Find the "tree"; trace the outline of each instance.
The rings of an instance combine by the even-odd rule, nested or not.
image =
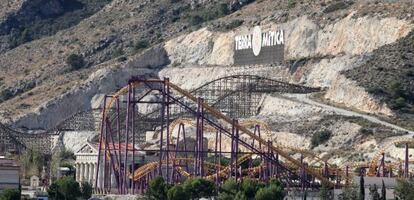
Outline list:
[[[168,190],[167,194],[168,200],[188,200],[190,199],[188,194],[185,191],[181,185],[175,185]]]
[[[49,196],[53,199],[58,200],[64,199],[65,200],[75,200],[80,197],[81,197],[82,192],[81,194],[79,183],[76,182],[73,177],[64,177],[56,181],[49,187],[48,192]]]
[[[238,189],[238,184],[235,179],[231,178],[229,179],[227,179],[220,188],[220,191],[218,197],[219,200],[233,200],[238,192],[239,188]]]
[[[71,66],[73,70],[78,70],[82,68],[85,64],[83,56],[75,54],[71,54],[67,57],[66,62],[66,63],[70,65]]]
[[[258,184],[257,182],[252,180],[253,179],[246,178],[245,180],[244,178],[241,184],[241,189],[246,197],[250,199],[254,197],[259,188],[258,189]]]
[[[283,200],[285,195],[283,189],[274,184],[271,184],[267,187],[259,189],[255,196],[255,200]]]
[[[369,191],[370,189],[370,194],[371,200],[380,200],[380,196],[378,192],[378,189],[376,184],[375,183],[373,187],[370,186]]]
[[[21,194],[19,190],[15,189],[7,189],[3,190],[0,194],[0,200],[20,200],[21,198]]]
[[[167,193],[168,189],[167,185],[164,180],[163,177],[159,176],[157,176],[152,180],[150,181],[147,193],[149,199],[160,200],[167,200]]]
[[[410,200],[414,199],[414,180],[412,179],[407,180],[403,179],[397,179],[397,184],[394,191],[395,195],[400,199],[405,200]]]
[[[346,185],[342,190],[342,192],[338,197],[339,200],[353,200],[358,199],[358,190],[357,186],[353,185]]]
[[[330,190],[328,186],[324,184],[322,184],[322,186],[320,190],[319,195],[321,199],[322,200],[327,200],[331,199],[330,192]]]
[[[189,195],[191,199],[196,199],[206,197],[210,197],[214,195],[215,191],[215,187],[214,182],[201,178],[193,178],[195,179],[189,178],[191,179],[188,179],[184,182],[183,187],[186,193],[189,194]]]
[[[360,181],[360,190],[359,195],[360,193],[359,198],[360,200],[364,200],[365,198],[365,188],[363,175],[361,172]]]
[[[93,189],[91,184],[88,182],[83,182],[81,185],[81,195],[83,199],[87,199],[91,198]]]
[[[385,184],[383,179],[382,181],[381,195],[381,199],[384,200],[386,200],[386,189]]]

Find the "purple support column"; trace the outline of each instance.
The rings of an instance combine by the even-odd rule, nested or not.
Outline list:
[[[407,142],[405,145],[405,155],[404,170],[404,176],[405,178],[409,178],[409,145]]]
[[[202,127],[200,127],[200,121],[201,111],[200,100],[198,97],[197,101],[196,126],[196,139],[194,149],[194,175],[196,176],[200,175],[199,172],[199,167],[200,147],[200,129],[202,129]]]
[[[123,191],[123,174],[121,168],[122,153],[121,148],[121,134],[120,111],[120,102],[119,97],[116,97],[116,103],[117,121],[116,119],[117,127],[118,147],[118,149],[117,149],[119,157],[118,162],[118,171],[119,175],[118,176],[118,180],[119,186],[121,191]]]
[[[232,174],[234,170],[234,149],[235,143],[234,145],[235,141],[234,143],[235,137],[235,120],[233,119],[232,127],[231,138],[231,148],[230,155],[231,153],[230,167],[229,178],[232,177]]]
[[[106,135],[107,137],[107,131],[108,131],[106,127],[105,130],[105,136],[103,138],[105,147],[104,145],[104,162],[103,169],[104,173],[102,174],[104,174],[103,181],[103,191],[106,191],[107,183],[107,162],[108,164],[107,155],[108,148],[107,144],[107,140]]]
[[[128,84],[127,103],[126,113],[125,132],[126,133],[125,140],[125,145],[124,166],[124,189],[124,194],[127,194],[128,192],[128,184],[127,180],[128,180],[127,174],[128,170],[128,157],[129,131],[130,114],[131,92],[131,84]],[[119,148],[121,148],[120,146]]]
[[[219,130],[216,130],[215,141],[215,149],[214,160],[214,164],[217,164],[218,148]],[[218,182],[219,178],[218,180],[219,175],[218,170],[219,172],[219,166],[217,166],[216,169],[216,175],[215,182],[217,187],[219,184],[219,180]]]
[[[221,162],[222,150],[222,132],[223,131],[219,130],[219,154],[218,161],[218,165],[221,166]],[[217,177],[217,178],[217,179],[220,184],[221,180],[220,176]],[[221,172],[221,168],[219,167],[218,167],[219,168],[218,173],[219,176]]]
[[[167,145],[166,150],[166,159],[167,163],[166,174],[167,178],[166,182],[168,183],[170,182],[169,163],[169,151],[170,141],[169,134],[170,136],[169,127],[169,123],[170,105],[169,107],[170,101],[170,96],[169,79],[167,78],[164,79],[166,98],[166,103],[165,101],[166,107],[166,137],[167,135],[166,141]]]
[[[132,120],[131,124],[132,128],[132,149],[133,147],[132,154],[132,177],[131,179],[132,183],[131,188],[132,186],[132,194],[136,193],[135,192],[135,182],[133,176],[133,175],[135,171],[135,119],[136,121],[135,114],[136,105],[135,102],[135,88],[131,87],[132,89]]]
[[[300,168],[301,174],[300,172],[301,176],[301,189],[303,193],[305,189],[305,168],[303,160],[303,156],[302,154],[300,160],[301,166],[301,170]]]
[[[347,164],[345,170],[346,181],[346,185],[348,185],[349,173],[349,167]]]
[[[279,154],[276,154],[276,171],[275,174],[276,172],[276,177],[279,178]]]
[[[105,121],[106,115],[105,117],[106,108],[106,104],[107,96],[104,97],[103,106],[102,118],[101,127],[101,133],[99,143],[98,157],[97,166],[95,184],[95,189],[99,188],[98,187],[99,170],[100,164],[101,153],[102,149],[103,135]]]
[[[239,137],[239,131],[236,127],[235,138],[235,145],[234,149],[235,157],[235,178],[237,182],[238,179],[238,153]],[[237,120],[235,121],[236,125],[238,123]]]
[[[163,150],[163,141],[164,123],[165,108],[166,96],[165,85],[165,81],[164,81],[162,89],[162,99],[161,108],[161,112],[160,133],[160,143],[159,160],[159,164],[158,175],[161,176],[162,176],[162,168]],[[167,166],[168,168],[168,164],[167,162]],[[168,135],[167,136],[168,138]]]
[[[179,146],[178,145],[180,140],[181,128],[181,124],[183,123],[179,124],[178,132],[176,141],[176,145],[175,150],[174,159],[177,159],[177,155],[179,150]],[[174,185],[175,181],[179,181],[175,179],[174,175],[176,174],[176,169],[175,171],[176,166],[175,164],[176,160],[174,160],[173,163],[173,171],[172,175],[173,175],[173,179],[172,181]],[[180,166],[181,162],[180,160],[179,164]],[[171,131],[173,131],[172,129]]]
[[[201,151],[200,156],[200,174],[202,178],[204,175],[204,141],[204,110],[203,103],[204,101],[201,97],[200,99],[200,104],[201,108],[200,109],[201,113],[200,124],[201,128],[200,129],[200,147]]]
[[[329,173],[328,164],[326,160],[324,163],[324,175],[325,177],[329,177]]]

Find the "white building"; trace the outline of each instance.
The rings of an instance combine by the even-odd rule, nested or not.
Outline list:
[[[98,144],[94,144],[87,142],[75,153],[76,159],[75,163],[76,173],[76,181],[81,182],[88,182],[95,188],[103,188],[103,162],[101,161],[99,173],[98,183],[98,187],[95,187],[96,174],[98,158]],[[138,151],[135,147],[135,162],[136,166],[143,163],[148,162],[148,157],[142,151]],[[131,168],[132,164],[132,145],[128,145],[128,151],[129,149],[127,165]],[[116,180],[112,167],[111,176],[112,187],[115,187]],[[114,144],[114,148],[111,148],[112,154],[114,154],[114,152],[118,152],[118,144]],[[121,144],[121,157],[124,158],[124,153],[122,152],[125,148],[125,143]],[[101,155],[101,160],[105,158]],[[123,166],[123,158],[121,164]],[[154,160],[154,158],[151,159]]]
[[[96,146],[88,142],[87,142],[76,152],[75,153],[76,159],[75,163],[76,173],[76,181],[81,182],[88,182],[93,185],[95,182],[96,178],[97,160],[98,154],[98,150]]]

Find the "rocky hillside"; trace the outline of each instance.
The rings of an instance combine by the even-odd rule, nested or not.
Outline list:
[[[291,0],[283,1],[263,0],[250,2],[245,0],[231,1],[182,0],[140,1],[114,0],[110,2],[96,0],[97,4],[91,8],[68,9],[68,13],[81,12],[74,22],[58,28],[53,32],[34,37],[14,47],[5,46],[0,54],[0,113],[2,121],[13,125],[17,128],[48,130],[66,118],[83,110],[99,107],[104,94],[111,93],[122,87],[131,75],[159,77],[167,76],[175,83],[186,89],[191,90],[205,83],[227,75],[241,74],[258,75],[297,84],[325,88],[325,92],[316,96],[298,95],[266,95],[263,101],[262,109],[256,118],[271,124],[273,139],[278,142],[312,149],[324,155],[343,155],[341,149],[357,150],[365,155],[350,155],[348,159],[363,159],[372,155],[382,143],[395,136],[407,135],[414,123],[412,115],[413,99],[412,53],[413,5],[401,2],[377,1],[329,1]],[[234,66],[233,53],[233,39],[235,35],[249,32],[254,25],[260,25],[264,31],[277,28],[285,31],[285,61],[284,65]],[[19,16],[24,6],[15,6],[15,11],[3,12],[6,19]],[[53,18],[57,24],[66,17],[65,12]],[[303,142],[292,144],[291,136],[301,138]],[[76,1],[87,7],[86,1]],[[12,36],[6,32],[3,38]]]

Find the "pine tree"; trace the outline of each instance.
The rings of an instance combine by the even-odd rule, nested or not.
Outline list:
[[[382,200],[386,200],[386,189],[385,184],[383,179],[382,181],[382,185],[381,194],[381,198]]]

